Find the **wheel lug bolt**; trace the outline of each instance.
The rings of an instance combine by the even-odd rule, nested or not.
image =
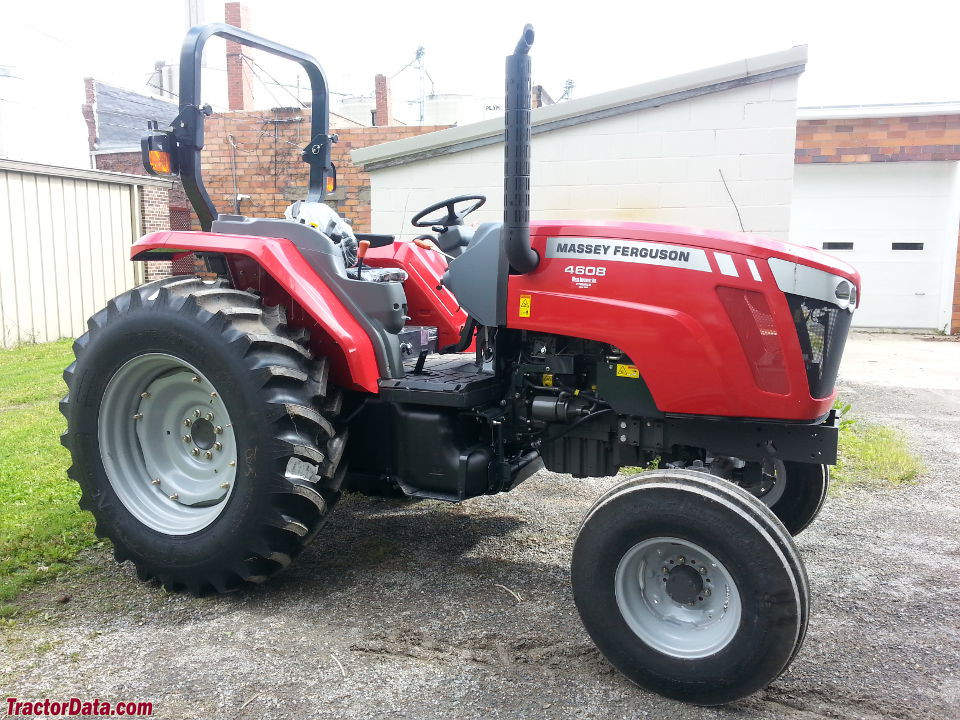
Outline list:
[[[684,564],[686,560],[685,559],[683,556],[681,556],[677,558],[677,563],[680,564]]]
[[[158,478],[155,479],[151,481],[153,485],[159,485],[161,482],[162,481]]]
[[[189,443],[191,441],[191,437],[188,435],[183,435],[182,438],[185,443]]]
[[[707,574],[707,570],[705,567],[701,567],[699,571],[701,575],[705,575]]]
[[[236,466],[236,461],[231,461],[227,464],[230,466]]]
[[[187,418],[185,419],[184,419],[183,423],[185,427],[190,427],[192,423],[191,419]]]
[[[175,501],[179,499],[179,495],[175,493],[175,494],[170,495],[169,498],[170,499]]]
[[[191,454],[195,456],[198,456],[200,452],[200,450],[196,447],[195,447],[191,449]]]
[[[211,392],[210,395],[210,397],[215,399],[217,397],[217,393],[215,392]]]
[[[191,380],[195,383],[200,383],[201,381],[201,380],[198,376],[194,376]]]
[[[146,392],[142,392],[140,395],[141,398],[144,399],[151,397],[151,395],[150,393],[145,391]]]
[[[665,566],[661,568],[662,575],[663,573],[665,576],[669,572],[667,567]]]
[[[208,451],[207,450],[204,454],[205,459],[212,459],[213,455],[212,456],[212,452]]]
[[[711,591],[709,588],[705,588],[702,593],[703,597],[708,597],[711,595]]]
[[[201,412],[198,408],[193,411],[194,417],[198,418],[201,416]]]
[[[216,426],[214,429],[215,434],[222,434],[223,430],[222,426]]]
[[[218,451],[222,450],[222,443],[220,443],[219,441],[214,444],[214,448]]]
[[[140,420],[143,418],[143,414],[141,413],[137,413],[133,415],[133,420],[138,421],[136,420]]]
[[[228,489],[230,486],[230,484],[226,482],[222,483],[221,483],[219,487],[222,489]]]
[[[205,416],[206,420],[211,421],[213,420],[214,416],[212,412],[208,412]]]

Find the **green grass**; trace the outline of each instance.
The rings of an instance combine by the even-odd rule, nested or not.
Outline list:
[[[0,351],[0,524],[0,609],[9,614],[10,607],[2,608],[26,585],[69,570],[77,553],[95,542],[92,517],[78,508],[79,487],[65,476],[70,457],[58,441],[65,424],[58,410],[59,399],[67,392],[60,373],[72,361],[71,340],[40,345],[27,345],[11,350]]]
[[[922,461],[909,450],[903,433],[890,427],[858,421],[840,428],[838,462],[831,472],[831,491],[837,493],[851,487],[872,488],[882,488],[895,487],[913,483],[923,470]]]

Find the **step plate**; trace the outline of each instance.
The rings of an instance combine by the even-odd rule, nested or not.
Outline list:
[[[474,362],[474,355],[470,353],[428,356],[421,374],[413,374],[415,360],[407,361],[404,366],[407,374],[404,378],[380,380],[380,394],[382,399],[392,402],[414,403],[437,406],[465,408],[474,407],[501,399],[503,390],[499,381],[492,374],[481,372]]]

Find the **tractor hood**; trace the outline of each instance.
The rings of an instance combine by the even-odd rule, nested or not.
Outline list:
[[[858,271],[846,262],[813,248],[744,234],[698,228],[634,222],[612,222],[590,221],[586,222],[537,222],[531,224],[531,235],[539,239],[554,237],[571,237],[589,239],[612,238],[670,244],[743,255],[764,260],[775,258],[811,267],[846,278],[855,284],[859,291],[860,279]]]

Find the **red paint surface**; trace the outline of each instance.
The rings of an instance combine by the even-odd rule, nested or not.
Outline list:
[[[818,399],[810,397],[800,346],[784,294],[778,289],[766,260],[772,256],[805,264],[851,279],[860,290],[860,276],[851,266],[813,249],[728,233],[637,223],[542,223],[531,226],[532,243],[542,259],[534,273],[511,276],[508,284],[507,327],[564,334],[610,343],[625,352],[638,368],[660,410],[665,412],[735,417],[810,420],[826,414],[835,398]],[[773,315],[773,328],[781,346],[786,393],[769,392],[758,387],[749,359],[716,291],[719,286],[762,293]],[[605,238],[670,244],[705,250],[713,272],[604,260],[602,256],[587,259],[545,258],[547,237]],[[578,288],[565,269],[574,264],[604,267],[607,273],[588,288]],[[712,250],[732,255],[739,278],[721,274]],[[530,317],[519,316],[520,295],[530,295]],[[762,279],[754,281],[746,258],[753,259]]]
[[[346,388],[377,393],[380,374],[372,345],[366,333],[331,290],[319,281],[316,274],[292,243],[286,239],[197,232],[162,231],[146,235],[132,246],[131,257],[147,250],[172,248],[221,253],[239,256],[231,261],[233,275],[239,279],[238,289],[255,289],[264,293],[264,301],[270,305],[284,301],[280,290],[296,301],[290,312],[290,321],[298,320],[298,307],[307,315],[299,318],[308,329],[319,331],[313,341],[331,360],[331,375],[335,383]]]
[[[860,292],[860,276],[850,265],[813,249],[729,233],[637,223],[541,223],[532,225],[532,243],[543,259],[534,273],[510,277],[508,285],[507,327],[568,335],[610,343],[624,351],[639,369],[661,411],[734,417],[809,420],[825,415],[835,398],[811,398],[809,392],[800,347],[784,294],[777,287],[766,260],[773,257],[809,265],[850,279]],[[315,330],[315,348],[331,356],[333,381],[344,387],[376,393],[379,371],[369,337],[329,289],[323,285],[292,243],[284,239],[202,233],[165,231],[147,235],[133,246],[132,255],[151,249],[178,248],[232,254],[231,271],[271,303],[282,302],[285,295],[293,299],[290,321]],[[367,261],[370,265],[403,268],[411,277],[405,284],[411,323],[438,326],[441,345],[455,343],[466,318],[453,295],[439,285],[446,264],[442,256],[404,241],[368,251]],[[575,260],[543,257],[547,237],[575,237],[653,242],[704,249],[713,272],[605,260],[601,257]],[[718,294],[717,287],[762,294],[773,319],[765,323],[763,344],[742,343]],[[564,270],[571,265],[602,266],[607,273],[589,288],[578,288]],[[713,250],[731,255],[739,277],[720,273]],[[766,353],[767,385],[783,392],[770,392],[757,385],[757,357]],[[519,317],[520,294],[531,296],[531,317]],[[746,259],[753,258],[761,280],[754,280]]]
[[[419,247],[408,241],[397,241],[388,246],[369,249],[365,261],[372,266],[401,268],[407,271],[409,278],[404,284],[411,324],[416,325],[434,326],[438,328],[438,347],[453,345],[459,341],[460,332],[467,318],[453,294],[440,284],[442,276],[447,267],[446,259],[437,252]]]

